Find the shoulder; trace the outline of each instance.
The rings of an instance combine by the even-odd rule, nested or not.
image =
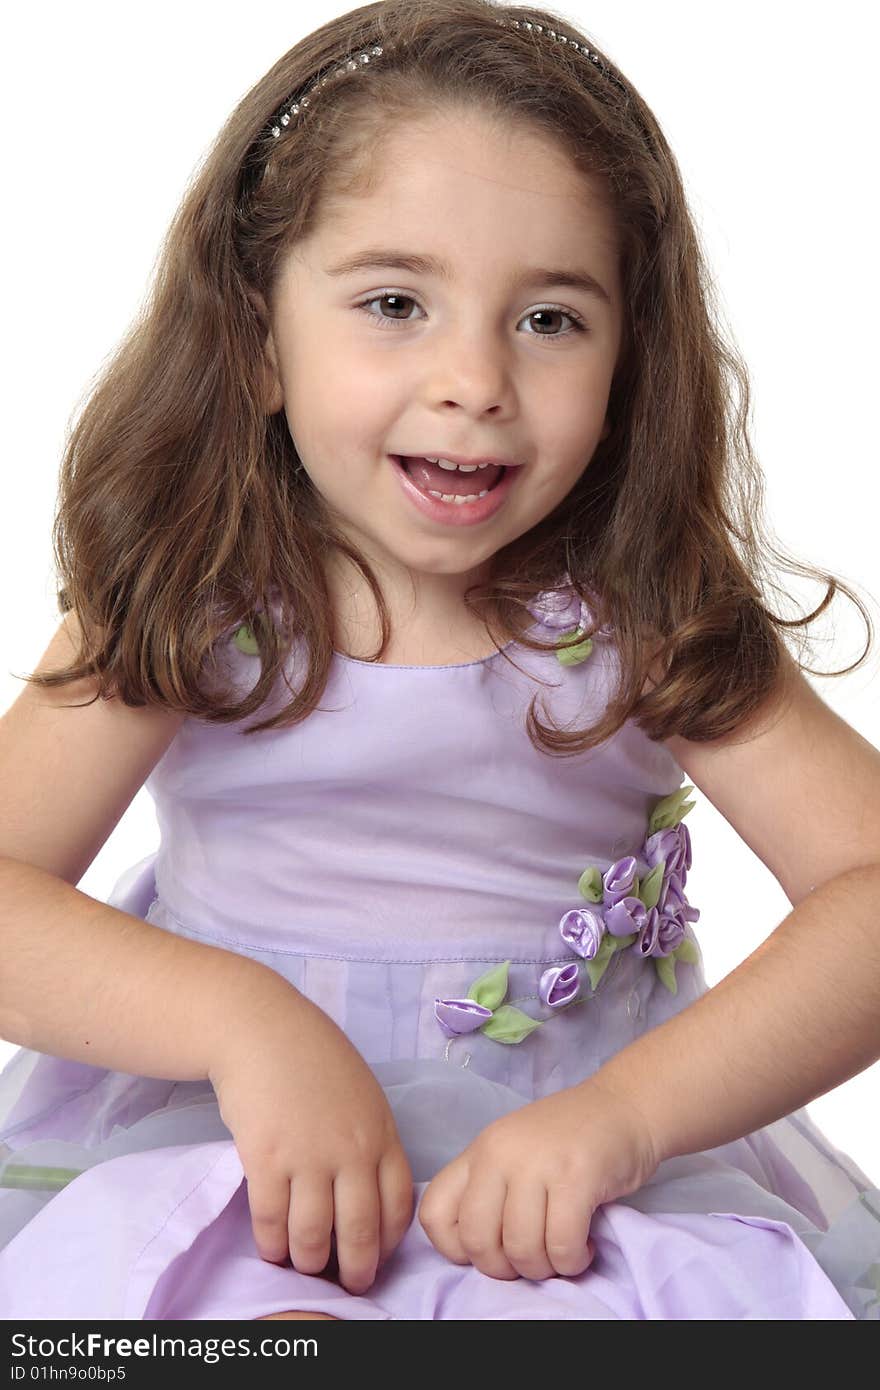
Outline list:
[[[793,906],[818,885],[849,870],[880,860],[880,752],[823,701],[786,650],[780,685],[747,725],[717,740],[696,743],[677,736],[662,741],[692,783],[704,794],[777,879]]]

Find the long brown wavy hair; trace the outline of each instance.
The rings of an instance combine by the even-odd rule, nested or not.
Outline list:
[[[50,687],[91,676],[98,695],[136,706],[156,703],[214,722],[242,721],[260,708],[284,671],[292,637],[301,636],[308,652],[307,677],[281,712],[244,730],[250,733],[296,724],[313,712],[325,689],[334,652],[334,626],[323,560],[331,546],[351,558],[371,587],[382,625],[381,660],[391,635],[387,606],[369,563],[336,528],[296,454],[284,413],[265,414],[264,323],[253,291],[269,304],[282,259],[316,224],[327,197],[370,187],[384,135],[426,109],[473,110],[552,139],[605,194],[617,222],[625,319],[623,345],[608,401],[612,432],[599,444],[578,482],[551,515],[493,556],[490,579],[465,595],[499,647],[515,639],[538,651],[548,644],[527,634],[529,601],[567,576],[599,625],[610,623],[619,656],[619,684],[598,721],[583,731],[559,730],[528,711],[528,737],[545,752],[571,755],[596,746],[632,717],[650,738],[714,739],[743,725],[779,682],[785,655],[782,630],[804,628],[824,611],[839,588],[857,605],[869,629],[864,653],[839,676],[860,666],[873,642],[870,614],[849,586],[772,548],[762,531],[763,479],[748,438],[749,384],[745,364],[718,328],[716,303],[675,158],[646,102],[588,36],[551,11],[472,0],[383,0],[336,17],[287,51],[237,105],[195,175],[169,228],[145,305],[96,383],[65,443],[53,535],[60,612],[75,611],[81,634],[77,659],[60,671],[24,677]],[[260,675],[249,693],[204,688],[205,665],[219,639],[247,622],[259,643]],[[826,597],[811,614],[790,622],[767,608],[763,592],[771,554],[789,571],[826,581]],[[290,96],[376,42],[384,47],[382,59],[325,91],[276,140],[270,124]],[[589,46],[609,72],[544,34],[498,25],[501,18],[531,21]],[[280,625],[266,616],[280,604]]]

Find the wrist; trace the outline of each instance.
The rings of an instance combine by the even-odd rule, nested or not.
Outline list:
[[[639,1083],[631,1068],[617,1063],[622,1054],[616,1054],[587,1080],[608,1096],[612,1096],[630,1112],[633,1124],[638,1134],[640,1147],[645,1156],[645,1163],[652,1174],[662,1161],[671,1156],[672,1151],[669,1145],[669,1136],[663,1123],[662,1117],[657,1114],[654,1098]]]
[[[210,1017],[204,1023],[205,1053],[205,1073],[213,1085],[216,1074],[225,1068],[228,1059],[238,1057],[255,1046],[264,1046],[268,1035],[276,1035],[281,1028],[290,1029],[295,1023],[298,1004],[306,1005],[310,1002],[277,972],[249,958],[226,952],[229,959],[221,963],[215,988],[210,992]]]

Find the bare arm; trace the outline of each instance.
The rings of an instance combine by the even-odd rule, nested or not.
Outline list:
[[[180,937],[89,896],[41,868],[0,857],[0,1035],[8,1041],[49,1054],[133,1074],[177,1080],[208,1078],[211,1059],[230,1020],[246,1024],[250,1014],[263,1016],[274,1007],[295,1011],[299,1002],[309,1012],[308,1001],[274,971],[246,957]]]
[[[775,1121],[847,1081],[880,1058],[880,935],[877,924],[880,883],[880,752],[826,705],[786,655],[778,695],[742,734],[698,744],[676,737],[666,741],[682,768],[774,875],[794,908],[758,949],[702,997],[616,1055],[596,1075],[628,1091],[649,1119],[662,1157],[716,1147]]]
[[[33,1050],[136,1076],[209,1081],[244,1169],[256,1247],[265,1260],[291,1259],[302,1272],[318,1274],[327,1264],[334,1230],[341,1282],[354,1293],[364,1293],[374,1277],[378,1261],[395,1249],[412,1219],[413,1176],[382,1086],[353,1044],[324,1011],[272,969],[235,952],[192,941],[84,894],[76,886],[147,777],[181,730],[183,712],[98,699],[95,681],[40,690],[30,683],[0,721],[0,1036]],[[44,654],[41,670],[68,663],[79,625],[69,613]],[[3,1185],[55,1186],[59,1173],[8,1164]],[[300,1195],[292,1207],[292,1183]],[[61,1170],[64,1182],[77,1174]]]
[[[648,1120],[659,1159],[719,1146],[769,1124],[846,1081],[880,1058],[880,936],[876,927],[880,865],[851,870],[816,888],[743,963],[696,1001],[616,1054],[595,1077],[627,1096]]]

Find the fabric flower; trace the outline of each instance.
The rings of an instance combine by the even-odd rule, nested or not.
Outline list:
[[[559,1008],[571,1002],[577,995],[580,984],[579,970],[576,961],[563,966],[553,966],[544,971],[539,982],[539,999],[546,1005],[552,1008]]]
[[[631,949],[633,954],[644,957],[655,955],[660,924],[660,913],[656,907],[648,908],[645,922],[639,933],[638,939],[633,943]]]
[[[683,883],[678,874],[672,873],[667,876],[664,881],[658,906],[662,912],[680,917],[683,922],[699,920],[700,911],[689,903],[683,892]]]
[[[606,907],[614,904],[633,893],[633,889],[636,878],[637,861],[635,857],[630,855],[615,861],[603,875],[603,901]],[[608,919],[606,914],[606,924]]]
[[[659,957],[669,956],[676,950],[683,940],[686,934],[685,923],[678,916],[661,912],[656,947],[654,954]]]
[[[680,946],[686,935],[686,922],[699,920],[699,910],[690,906],[683,892],[681,880],[678,874],[672,873],[667,876],[664,881],[658,906],[660,921],[655,947],[653,954],[659,957],[670,955]]]
[[[468,998],[435,1000],[435,1016],[441,1027],[447,1036],[456,1036],[474,1031],[482,1026],[492,1018],[493,1011]]]
[[[692,859],[691,839],[687,825],[682,821],[678,825],[657,831],[649,836],[644,843],[643,852],[648,864],[653,867],[662,860],[666,861],[666,871],[680,875],[682,885],[686,882],[687,870],[691,867]]]
[[[580,624],[582,603],[575,591],[567,586],[563,588],[543,591],[531,604],[527,605],[529,611],[542,625],[555,629],[563,630],[577,628]]]
[[[527,606],[528,610],[537,621],[559,634],[556,641],[556,656],[559,663],[564,666],[580,665],[591,655],[593,648],[593,637],[584,635],[592,622],[592,615],[586,602],[579,597],[567,573],[558,587],[543,591]],[[611,629],[606,623],[594,635],[606,636],[610,634]]]
[[[559,927],[562,938],[570,948],[584,959],[591,960],[597,955],[605,930],[605,925],[602,914],[589,908],[579,908],[568,911],[560,920]]]
[[[557,587],[541,592],[527,607],[534,617],[545,626],[561,630],[578,628],[584,629],[593,622],[593,615],[589,606],[576,592],[566,571]],[[613,630],[610,624],[605,623],[598,628],[595,636],[610,636]]]
[[[639,896],[629,895],[604,910],[604,919],[607,931],[616,937],[621,937],[642,931],[646,924],[649,910]]]
[[[678,913],[653,907],[649,909],[646,920],[632,949],[634,954],[658,958],[671,955],[681,944],[686,934],[685,920]]]
[[[445,1034],[450,1038],[479,1030],[486,1036],[496,1041],[507,1044],[519,1043],[542,1024],[512,1005],[503,1003],[508,987],[508,972],[511,962],[508,960],[490,968],[470,985],[470,994],[464,998],[450,999],[435,998],[435,1016]]]

